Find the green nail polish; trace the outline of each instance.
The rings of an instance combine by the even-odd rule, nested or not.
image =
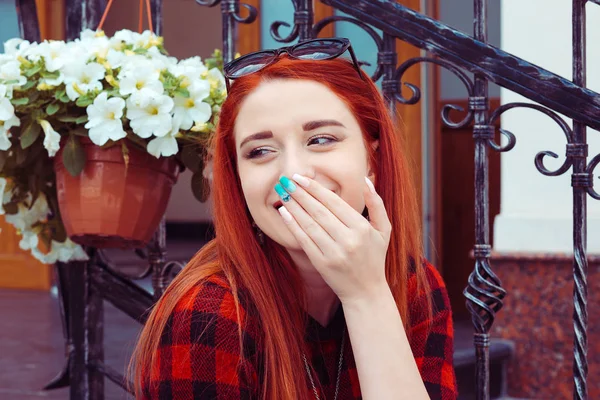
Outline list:
[[[284,201],[282,202],[287,202],[289,201],[291,197],[290,196],[286,191],[281,184],[280,185],[279,183],[275,185],[274,188],[277,193],[281,198]]]
[[[280,182],[287,192],[292,193],[293,193],[297,190],[297,186],[295,185],[293,181],[291,181],[288,177],[284,176],[280,178]]]

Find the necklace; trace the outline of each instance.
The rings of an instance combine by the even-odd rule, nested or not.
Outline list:
[[[343,359],[343,355],[345,342],[345,337],[346,329],[344,328],[342,339],[340,354],[338,366],[337,376],[335,390],[334,400],[337,400],[339,389],[340,378]],[[303,359],[305,366],[316,400],[320,400],[317,389],[312,376],[305,354],[303,352]]]

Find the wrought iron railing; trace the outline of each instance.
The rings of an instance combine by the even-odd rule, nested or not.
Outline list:
[[[289,34],[283,38],[278,30],[285,22],[275,22],[271,27],[271,34],[276,41],[283,43],[314,38],[325,26],[341,21],[356,25],[372,37],[378,53],[374,79],[382,78],[382,90],[389,106],[418,103],[421,95],[417,85],[404,83],[413,93],[409,98],[402,97],[401,86],[403,75],[411,66],[421,63],[433,63],[454,73],[467,88],[469,98],[467,114],[461,121],[452,121],[450,111],[458,107],[449,104],[442,108],[442,122],[452,128],[463,128],[472,123],[475,146],[475,266],[464,292],[475,329],[474,341],[477,359],[477,399],[489,399],[489,356],[490,330],[506,293],[490,266],[490,229],[488,209],[488,151],[507,152],[515,146],[516,138],[511,132],[500,130],[508,142],[503,145],[494,142],[494,123],[503,113],[515,108],[529,108],[542,112],[558,124],[566,136],[566,159],[557,170],[545,168],[544,157],[559,157],[551,151],[540,151],[534,160],[537,168],[543,175],[554,176],[563,174],[572,168],[574,258],[574,399],[587,399],[587,291],[586,226],[587,195],[600,200],[600,195],[593,188],[593,172],[600,159],[600,154],[588,161],[586,127],[600,129],[600,95],[586,88],[585,47],[585,0],[573,0],[573,82],[487,44],[486,0],[474,0],[475,20],[473,36],[469,36],[392,1],[374,0],[321,0],[326,4],[347,14],[314,21],[312,0],[292,0],[295,8],[293,25]],[[123,386],[124,376],[103,364],[102,334],[102,299],[107,300],[133,318],[143,323],[145,312],[162,293],[172,272],[182,264],[165,262],[165,227],[163,221],[147,250],[136,252],[147,259],[148,269],[139,277],[122,276],[99,250],[89,249],[93,259],[86,264],[56,266],[68,355],[67,366],[47,388],[70,386],[71,399],[103,399],[103,376]],[[237,24],[254,22],[258,10],[237,0],[195,0],[198,4],[211,7],[221,5],[223,21],[223,52],[225,61],[231,60],[235,52],[235,35]],[[100,16],[100,0],[67,0],[67,38],[76,37],[81,29],[96,26]],[[505,104],[490,112],[488,94],[489,81],[522,95],[537,104],[521,103]],[[22,35],[29,40],[39,39],[34,0],[17,0]],[[397,66],[396,40],[402,40],[427,51],[431,55],[406,60]],[[155,298],[132,283],[132,279],[145,277],[151,274]],[[161,32],[161,0],[151,0],[155,31]],[[558,113],[574,120],[572,129]],[[247,17],[241,17],[240,8],[250,10]]]

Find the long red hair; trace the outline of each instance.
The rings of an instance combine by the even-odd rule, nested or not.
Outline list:
[[[351,110],[361,126],[370,160],[375,172],[375,186],[385,205],[392,225],[392,232],[386,260],[386,276],[405,326],[409,326],[407,279],[412,262],[417,264],[417,282],[422,290],[429,290],[423,268],[418,268],[422,259],[420,216],[414,187],[401,144],[401,139],[376,86],[368,77],[361,78],[351,64],[343,59],[323,61],[294,60],[282,56],[277,62],[256,73],[235,80],[221,111],[220,120],[214,139],[213,178],[213,203],[216,238],[200,250],[170,285],[151,313],[141,333],[132,361],[134,383],[137,396],[141,397],[142,387],[148,383],[149,372],[154,364],[160,339],[168,319],[178,302],[185,298],[191,289],[213,274],[222,271],[233,289],[236,308],[239,304],[238,289],[243,288],[255,308],[261,327],[261,348],[264,358],[264,373],[261,379],[263,399],[311,399],[306,377],[301,356],[304,344],[302,309],[304,302],[304,290],[301,278],[284,248],[267,238],[261,246],[252,227],[252,219],[246,206],[237,170],[235,141],[233,127],[241,103],[262,81],[270,79],[303,79],[316,81],[328,87],[342,99]],[[379,143],[377,150],[372,145],[377,139]]]

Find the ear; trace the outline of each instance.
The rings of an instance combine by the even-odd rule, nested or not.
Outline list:
[[[368,173],[367,175],[369,179],[373,182],[375,182],[375,170],[374,172],[373,167],[371,164],[368,159]],[[372,143],[371,144],[371,148],[375,153],[376,154],[375,158],[378,158],[379,140],[377,140]]]

